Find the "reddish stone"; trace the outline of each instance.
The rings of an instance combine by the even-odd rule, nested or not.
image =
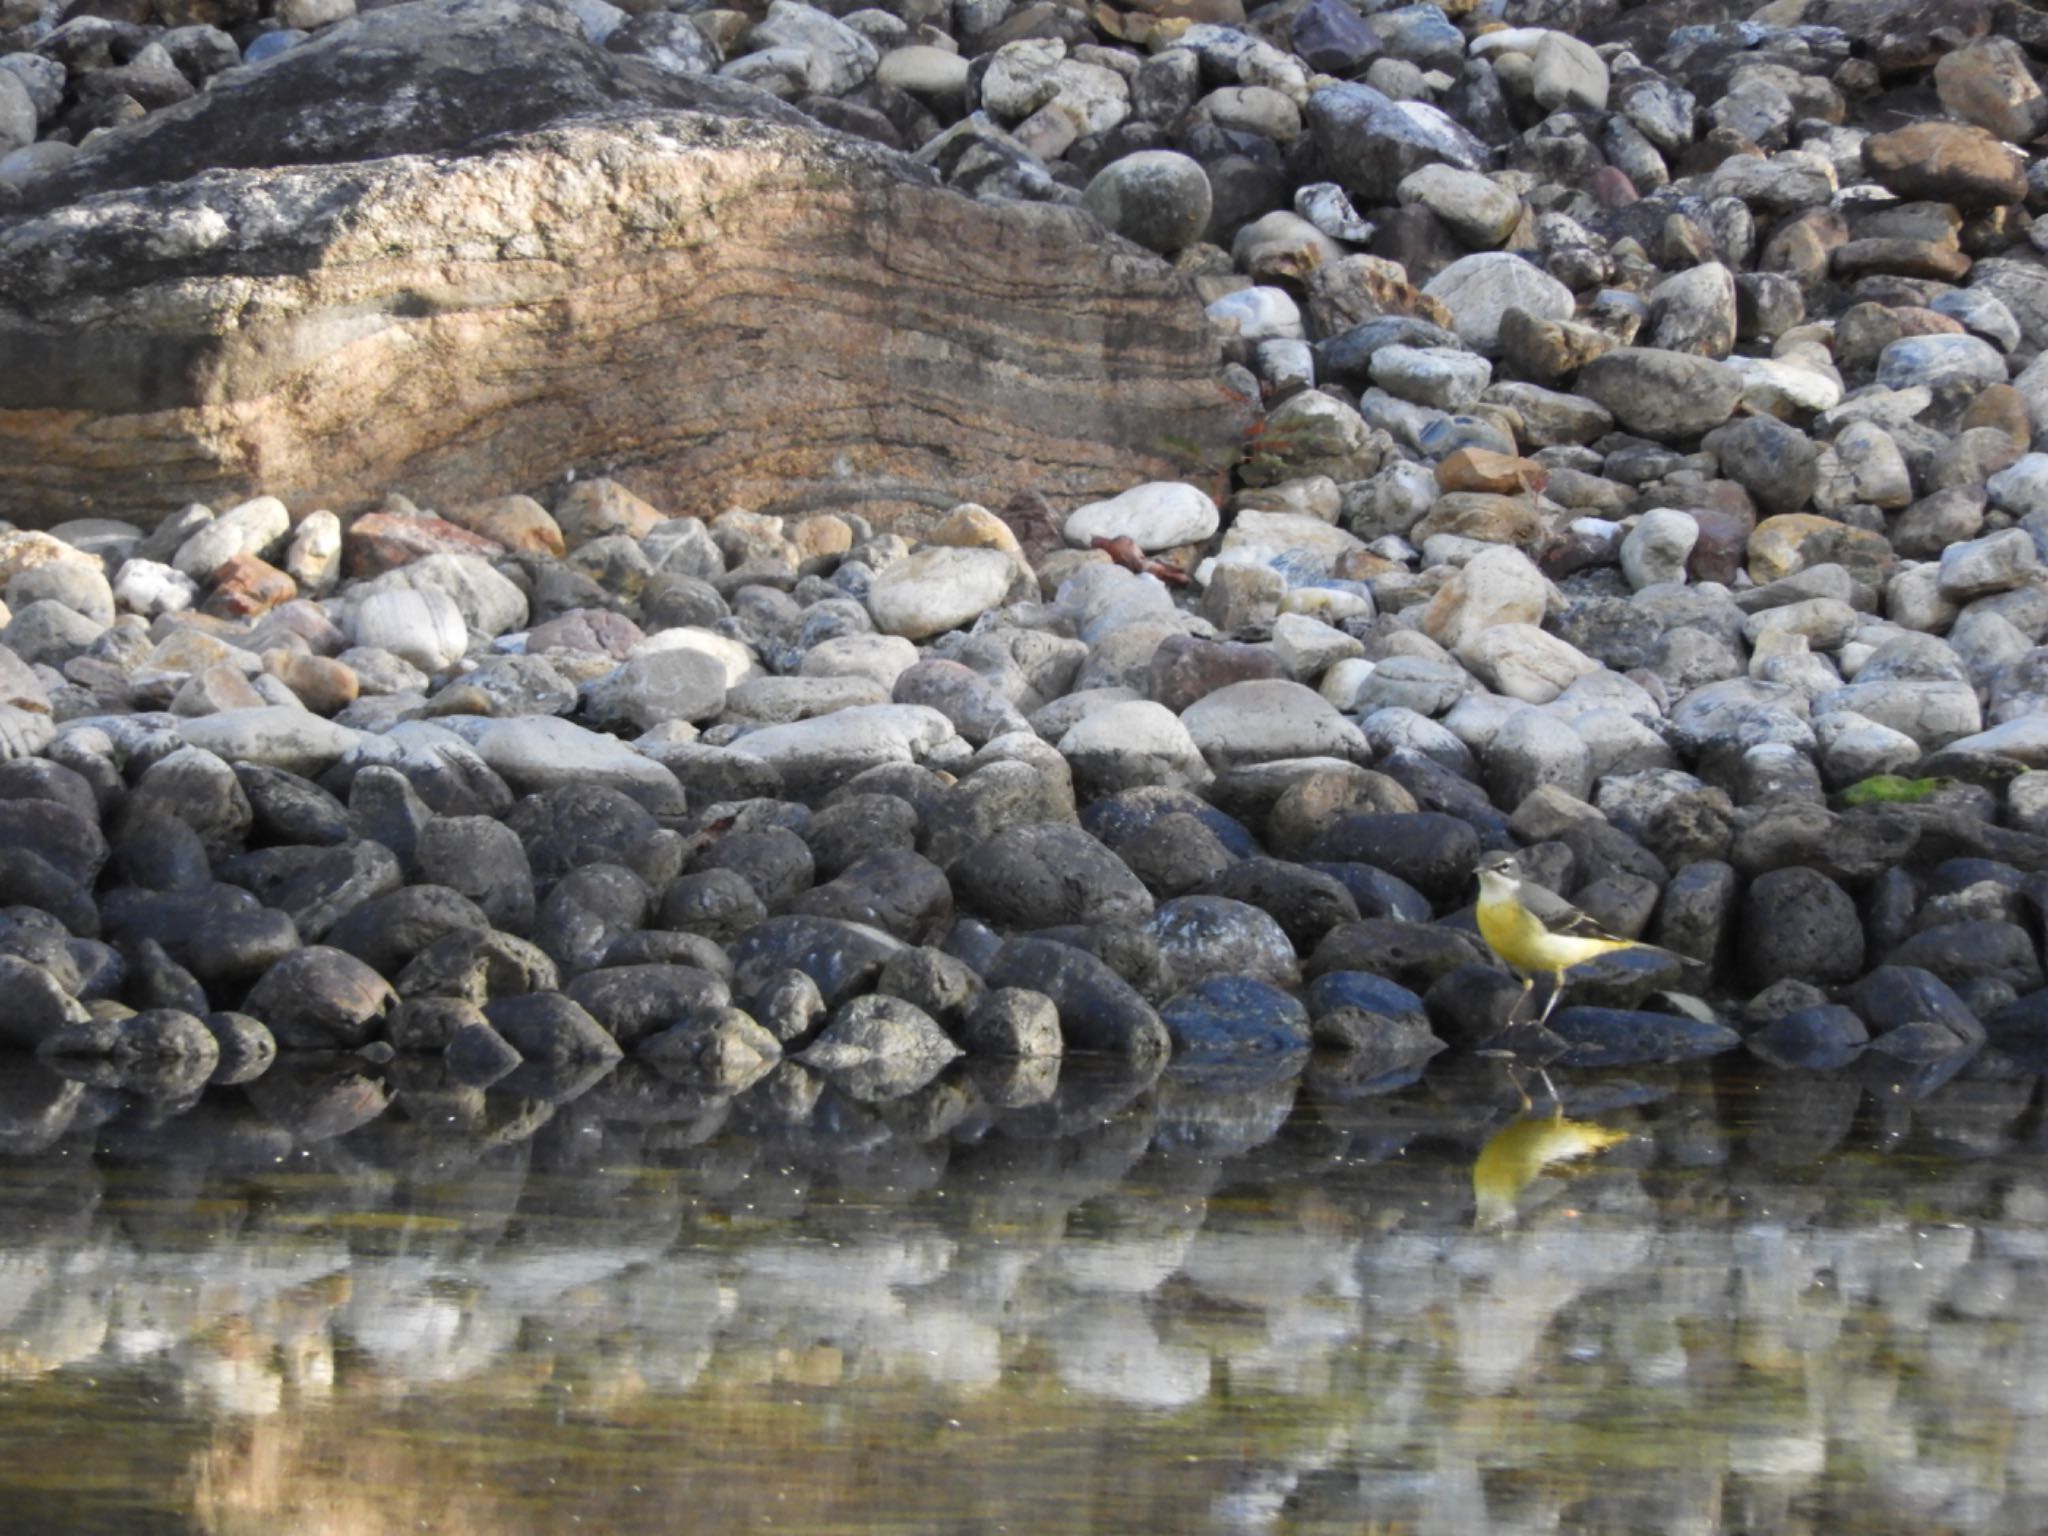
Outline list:
[[[503,545],[439,518],[376,512],[359,517],[347,530],[344,543],[344,569],[351,578],[369,577],[402,567],[426,556],[443,553],[495,556],[505,552]]]
[[[214,617],[228,619],[260,616],[297,596],[297,585],[289,575],[252,554],[237,553],[224,562],[216,572],[213,589],[202,605],[203,612]]]
[[[1630,177],[1614,165],[1606,165],[1596,170],[1589,183],[1589,191],[1605,208],[1616,209],[1628,206],[1640,200],[1640,195]]]
[[[1149,662],[1146,689],[1148,697],[1178,714],[1207,694],[1240,681],[1286,677],[1285,669],[1269,648],[1234,642],[1213,641],[1185,635],[1169,637],[1158,646]]]
[[[644,632],[630,620],[619,614],[597,609],[575,609],[533,627],[527,638],[527,654],[538,655],[550,650],[563,650],[605,655],[623,661],[645,637]]]
[[[1687,569],[1695,581],[1729,584],[1743,567],[1748,539],[1754,523],[1753,516],[1746,519],[1726,509],[1691,509],[1690,514],[1699,526],[1700,534],[1688,558]]]

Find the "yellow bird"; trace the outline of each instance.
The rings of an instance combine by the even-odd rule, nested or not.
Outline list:
[[[1515,879],[1496,867],[1479,870],[1480,891],[1475,914],[1481,936],[1496,955],[1524,978],[1522,995],[1510,1013],[1510,1020],[1530,993],[1539,974],[1549,976],[1554,984],[1538,1023],[1546,1022],[1562,995],[1566,970],[1603,955],[1626,950],[1668,953],[1654,946],[1616,937],[1599,928],[1591,919],[1545,889]]]

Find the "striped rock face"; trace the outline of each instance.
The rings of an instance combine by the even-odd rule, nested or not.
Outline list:
[[[132,145],[81,158],[0,228],[0,350],[16,362],[0,385],[0,515],[30,526],[113,508],[143,521],[193,501],[232,503],[257,485],[295,506],[365,507],[396,485],[428,504],[462,504],[556,485],[565,465],[605,465],[622,484],[675,512],[853,510],[888,521],[1035,487],[1057,502],[1096,500],[1142,479],[1194,479],[1220,491],[1247,409],[1219,384],[1219,349],[1185,280],[1073,209],[976,202],[943,190],[908,157],[819,129],[770,101],[712,81],[648,80],[522,0],[455,0],[455,4],[371,14],[294,56],[162,113]],[[552,61],[532,89],[547,111],[471,113],[455,95],[502,89],[449,62],[464,46]],[[247,126],[268,113],[278,130],[267,146]],[[417,102],[440,93],[441,116],[422,119]]]

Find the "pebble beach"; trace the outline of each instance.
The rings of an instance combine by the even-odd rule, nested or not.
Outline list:
[[[685,515],[573,463],[548,487],[424,506],[396,485],[341,513],[272,496],[0,532],[0,1042],[72,1079],[174,1112],[296,1056],[351,1064],[274,1106],[306,1138],[339,1136],[381,1113],[407,1072],[574,1098],[625,1064],[709,1102],[752,1093],[799,1120],[827,1093],[879,1105],[947,1083],[1027,1102],[1073,1053],[1254,1080],[1316,1064],[1357,1093],[1399,1088],[1460,1057],[1630,1069],[1744,1053],[1770,1071],[1833,1070],[1872,1056],[1921,1083],[2048,1063],[2048,452],[2048,250],[2044,18],[2020,4],[1781,0],[1757,9],[1504,0],[1454,6],[1192,0],[1164,11],[1026,3],[634,11],[568,4],[587,45],[747,88],[909,157],[968,198],[1076,204],[1143,259],[1170,263],[1205,307],[1220,345],[1217,388],[1256,406],[1227,487],[1139,478],[1115,497],[1062,506],[1024,484],[908,522],[843,511]],[[346,0],[97,0],[0,8],[0,253],[9,200],[238,73],[361,25]],[[1504,853],[1517,874],[1647,945],[1581,967],[1543,1024],[1472,925],[1474,871]],[[62,1134],[27,1104],[9,1134]]]

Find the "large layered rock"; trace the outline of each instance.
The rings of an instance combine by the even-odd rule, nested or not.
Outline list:
[[[568,11],[541,0],[438,0],[369,14],[117,135],[30,189],[0,235],[0,516],[36,524],[113,508],[128,516],[266,490],[297,504],[363,505],[396,487],[433,504],[546,487],[569,465],[598,466],[675,511],[857,506],[871,513],[1005,499],[1021,487],[1090,500],[1144,478],[1212,478],[1234,448],[1236,422],[1198,302],[1166,266],[1066,208],[967,201],[899,154],[823,131],[770,98],[735,84],[668,74],[586,43]]]

